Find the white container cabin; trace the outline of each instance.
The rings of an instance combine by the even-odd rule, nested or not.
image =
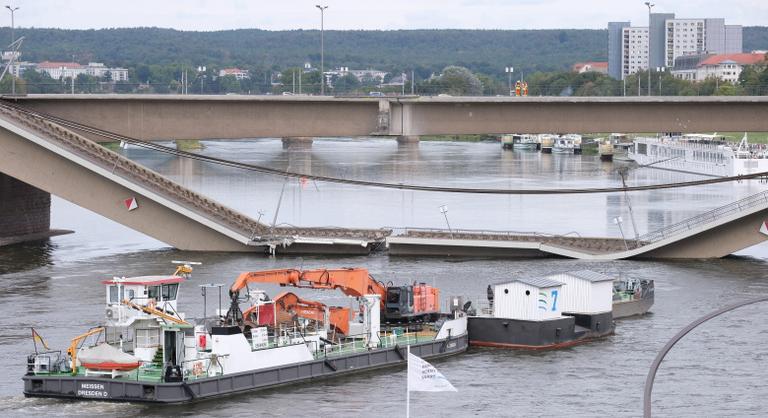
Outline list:
[[[560,297],[560,306],[563,312],[570,313],[577,313],[592,314],[612,311],[613,285],[613,278],[603,274],[587,270],[567,272],[551,275],[545,278],[566,284]]]
[[[538,321],[561,318],[561,295],[563,291],[563,283],[549,278],[519,278],[506,283],[494,285],[493,316],[497,318],[506,318],[520,320]]]

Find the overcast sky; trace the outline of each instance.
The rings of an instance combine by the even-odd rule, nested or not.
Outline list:
[[[595,28],[605,28],[607,22],[630,20],[635,26],[647,25],[647,9],[642,0],[385,0],[378,1],[353,0],[322,0],[329,8],[325,14],[325,28],[330,29],[407,29],[430,28],[499,29]],[[318,1],[294,0],[272,1],[256,0],[5,0],[7,4],[21,7],[16,13],[16,25],[24,27],[51,27],[80,29],[118,27],[152,26],[185,30],[214,30],[244,28],[255,28],[272,30],[293,29],[315,29],[319,27],[319,12],[314,6]],[[768,0],[686,0],[664,1],[658,0],[654,12],[674,12],[679,17],[724,17],[727,24],[768,25]]]

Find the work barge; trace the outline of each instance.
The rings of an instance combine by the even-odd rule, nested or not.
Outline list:
[[[181,265],[171,276],[146,276],[105,280],[106,306],[104,324],[74,338],[66,351],[35,352],[28,357],[27,373],[23,378],[25,396],[110,401],[173,404],[190,402],[405,364],[408,346],[411,353],[426,359],[456,355],[468,348],[467,318],[460,306],[451,305],[450,313],[440,313],[438,290],[426,285],[385,286],[368,275],[365,269],[274,270],[242,273],[229,290],[231,301],[227,312],[218,311],[214,317],[187,319],[177,306],[180,287],[189,277],[191,265]],[[355,295],[359,308],[328,307],[321,303],[302,299],[287,291],[272,300],[263,291],[250,287],[259,283],[274,283],[291,286],[341,290],[349,296]]]

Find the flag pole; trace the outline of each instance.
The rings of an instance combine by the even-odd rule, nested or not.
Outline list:
[[[410,418],[410,381],[409,377],[410,359],[410,345],[407,345],[407,368],[406,372],[407,388],[406,407],[407,409],[406,414],[406,418]]]

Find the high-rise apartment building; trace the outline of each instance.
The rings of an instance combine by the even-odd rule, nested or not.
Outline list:
[[[623,72],[622,58],[623,38],[623,28],[630,26],[630,22],[608,22],[608,74],[615,79],[621,79]]]
[[[640,70],[648,68],[649,50],[649,46],[648,37],[649,31],[647,27],[626,27],[622,29],[622,71],[621,78],[623,79],[627,76],[635,73]]]
[[[672,68],[677,57],[707,53],[714,54],[742,53],[742,27],[738,25],[726,25],[724,18],[694,19],[676,19],[673,13],[652,13],[649,20],[649,27],[631,27],[629,22],[608,22],[608,41],[609,75],[615,78],[622,78],[641,70],[663,67]],[[641,57],[643,48],[646,54],[645,58]],[[641,40],[645,33],[645,41]],[[621,54],[616,54],[619,49]]]

